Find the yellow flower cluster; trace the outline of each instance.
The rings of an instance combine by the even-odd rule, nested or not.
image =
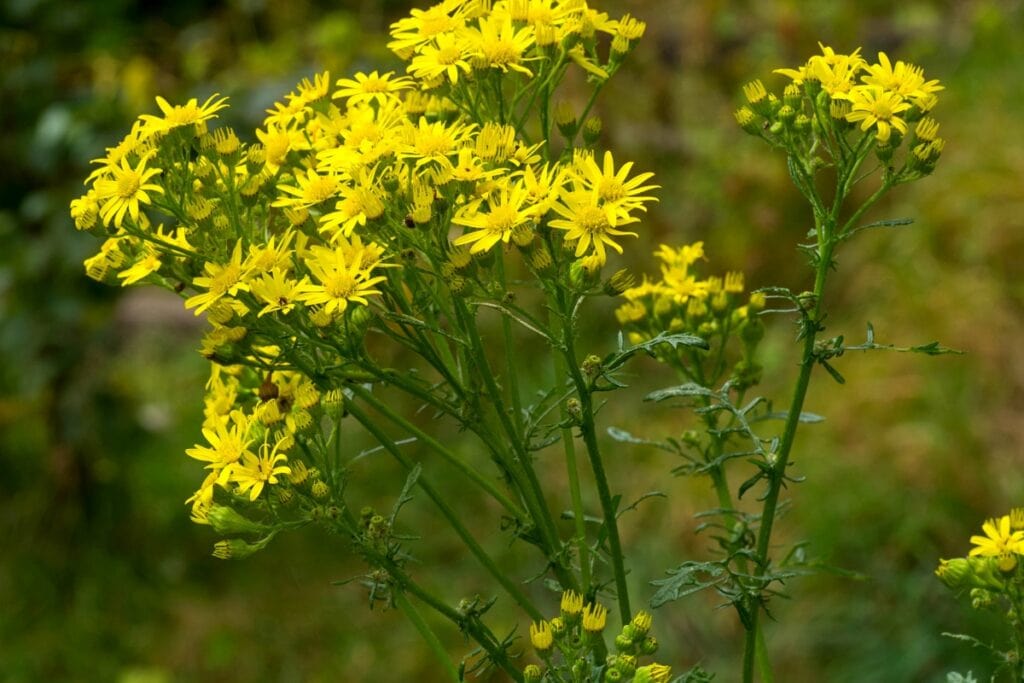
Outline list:
[[[208,388],[206,442],[188,453],[206,464],[209,476],[190,501],[200,521],[219,487],[254,501],[297,467],[288,461],[296,437],[311,420],[308,407],[276,395],[269,400],[253,385],[255,368],[279,389],[301,377],[311,392],[310,369],[300,364],[335,354],[335,369],[355,354],[369,325],[409,311],[396,303],[425,282],[439,289],[434,300],[463,295],[471,285],[480,296],[489,296],[486,266],[468,276],[473,259],[492,264],[498,247],[514,244],[535,276],[555,279],[570,287],[569,272],[595,272],[606,260],[653,200],[651,174],[634,172],[632,163],[617,163],[610,152],[594,153],[596,122],[577,123],[568,105],[553,106],[552,95],[567,69],[581,69],[596,90],[617,68],[644,31],[644,24],[628,16],[616,20],[578,0],[447,0],[393,24],[390,46],[406,63],[406,75],[376,71],[335,80],[327,72],[305,80],[271,108],[250,143],[228,128],[209,128],[228,103],[218,95],[177,106],[157,97],[158,114],[142,114],[125,137],[94,163],[85,194],[70,203],[75,226],[103,237],[102,247],[84,263],[91,278],[124,284],[152,283],[182,294],[186,307],[210,322],[201,353],[220,366]],[[553,153],[553,125],[562,133],[561,150]],[[293,353],[312,337],[317,350]]]
[[[763,326],[756,314],[765,306],[765,295],[758,292],[744,298],[744,275],[739,272],[729,272],[722,276],[699,278],[693,266],[705,258],[703,241],[677,248],[661,245],[654,255],[661,263],[661,278],[654,281],[645,276],[640,284],[624,290],[621,296],[627,301],[615,311],[618,321],[628,333],[630,342],[638,345],[664,332],[693,334],[702,338],[717,352],[713,356],[686,349],[676,349],[663,344],[657,351],[659,359],[671,364],[690,378],[705,385],[715,382],[726,367],[720,354],[724,351],[725,341],[736,334],[744,341],[744,356],[734,368],[734,378],[748,386],[759,381],[760,368],[753,361],[754,350],[763,335]]]
[[[594,662],[594,643],[607,624],[607,609],[597,602],[585,603],[581,595],[570,590],[562,593],[560,614],[552,619],[531,623],[529,630],[531,644],[548,667],[548,679],[544,679],[545,672],[535,663],[524,668],[524,678],[529,681],[552,680],[570,680],[559,676],[564,671],[579,671],[583,667],[597,668],[598,663],[606,672],[603,680],[641,683],[667,683],[671,674],[671,667],[656,663],[638,667],[638,657],[653,655],[659,646],[650,633],[653,619],[649,613],[642,611],[636,614],[615,638],[616,653],[605,656],[602,662]],[[555,649],[562,655],[563,662],[555,661]]]
[[[889,161],[893,151],[909,135],[908,170],[918,176],[932,172],[945,144],[938,136],[938,123],[928,116],[938,102],[937,93],[945,88],[936,80],[927,80],[921,68],[899,60],[894,63],[885,53],[879,51],[877,63],[870,63],[861,56],[859,48],[850,54],[838,54],[831,47],[820,45],[823,54],[813,56],[801,67],[778,69],[774,72],[792,79],[781,98],[768,92],[760,81],[752,81],[743,88],[747,104],[735,112],[737,122],[746,130],[783,146],[791,145],[795,138],[817,136],[828,139],[831,134],[844,135],[846,129],[856,129],[872,136],[882,161]]]

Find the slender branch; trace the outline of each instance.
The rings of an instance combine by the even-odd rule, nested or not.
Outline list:
[[[392,593],[394,601],[416,628],[427,643],[428,647],[436,657],[448,678],[456,683],[460,682],[461,678],[453,662],[437,636],[423,618],[415,607],[406,597],[404,591],[395,589]]]

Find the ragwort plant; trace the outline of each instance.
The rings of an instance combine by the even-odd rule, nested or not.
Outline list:
[[[105,238],[98,253],[84,263],[91,278],[110,282],[155,284],[182,295],[185,306],[210,323],[200,349],[211,362],[201,442],[187,452],[207,473],[190,500],[192,519],[221,535],[213,555],[240,559],[264,548],[281,532],[313,524],[341,536],[365,562],[370,601],[403,610],[451,680],[494,666],[516,681],[668,681],[671,667],[650,659],[658,650],[650,613],[634,608],[619,529],[622,500],[606,473],[597,421],[600,395],[624,387],[618,371],[635,354],[649,354],[673,368],[686,383],[651,394],[650,400],[682,398],[695,407],[703,428],[659,444],[687,459],[680,472],[709,474],[718,498],[720,561],[684,563],[658,584],[654,606],[710,585],[729,598],[747,630],[743,679],[772,678],[759,619],[770,597],[794,570],[770,557],[772,529],[811,372],[817,365],[840,377],[829,361],[847,350],[885,348],[872,340],[850,347],[839,337],[822,341],[825,283],[838,245],[865,227],[860,219],[893,186],[930,174],[943,147],[929,113],[940,87],[914,67],[879,55],[878,65],[827,49],[798,70],[783,70],[792,81],[779,99],[754,81],[736,118],[743,127],[785,154],[793,180],[813,209],[812,244],[802,245],[816,274],[813,290],[800,294],[764,287],[746,296],[742,273],[697,279],[703,244],[659,248],[659,280],[606,272],[609,253],[620,252],[659,189],[650,175],[598,148],[601,122],[590,114],[596,98],[644,33],[645,24],[629,16],[614,19],[579,0],[446,1],[394,23],[389,46],[406,64],[406,75],[373,71],[334,81],[327,72],[305,81],[273,107],[250,143],[228,128],[208,128],[227,101],[217,95],[175,106],[158,97],[159,115],[141,115],[126,137],[98,161],[85,195],[71,203],[75,225]],[[500,596],[450,603],[419,580],[398,516],[413,495],[430,501]],[[548,600],[494,560],[434,482],[431,459],[444,462],[502,511],[492,522],[535,554],[544,584],[558,595],[559,615],[546,618]],[[775,414],[765,400],[746,398],[763,373],[756,354],[767,313],[795,314],[802,357],[789,409]],[[355,432],[370,435],[403,471],[390,511],[361,507],[348,443]],[[601,355],[582,352],[579,327],[591,299],[624,296],[616,315],[625,330]],[[522,609],[537,663],[522,664],[515,633],[495,633],[485,615],[498,597]],[[458,451],[397,406],[399,394],[470,435],[477,447]],[[479,650],[460,661],[451,658],[422,614],[430,609],[474,641]],[[519,347],[530,336],[550,350],[548,385],[525,387]],[[564,465],[571,512],[553,513],[551,484],[537,473],[540,457]],[[562,100],[569,71],[590,91],[581,107]],[[741,511],[737,499],[754,486],[761,486],[761,512]],[[878,189],[856,208],[847,205],[853,189],[871,181]],[[750,462],[754,473],[735,489],[727,470]],[[389,367],[395,348],[416,359],[412,368]],[[757,433],[769,417],[783,419],[780,435]],[[594,491],[583,491],[583,464],[590,468]],[[709,680],[699,668],[675,680]],[[619,440],[638,441],[623,429],[609,430]],[[607,641],[609,610],[619,626]],[[906,350],[942,352],[931,344]]]

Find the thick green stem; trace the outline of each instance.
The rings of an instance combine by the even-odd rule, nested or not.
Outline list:
[[[461,679],[453,662],[437,636],[423,618],[415,607],[406,597],[402,590],[395,590],[392,594],[397,605],[414,625],[426,642],[429,648],[436,657],[445,673],[450,680],[459,683]]]

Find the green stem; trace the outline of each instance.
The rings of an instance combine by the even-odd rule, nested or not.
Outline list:
[[[349,387],[355,395],[413,436],[440,456],[490,495],[506,509],[510,514],[518,519],[525,518],[526,514],[510,499],[474,468],[463,461],[434,438],[424,432],[390,408],[363,387],[356,385]]]
[[[628,585],[617,521],[617,509],[612,497],[599,448],[596,435],[592,397],[590,388],[581,373],[574,342],[573,313],[574,305],[562,308],[563,324],[563,348],[567,368],[578,395],[581,411],[579,427],[585,443],[603,513],[604,526],[607,533],[610,557],[613,570],[622,625],[628,623],[632,617],[629,599]]]
[[[590,569],[590,550],[587,540],[586,527],[574,440],[571,427],[562,428],[562,438],[574,518],[575,537],[581,573],[581,583],[585,592],[589,590],[591,582]],[[569,375],[564,356],[560,354],[554,354],[555,376],[555,386],[561,385]],[[569,416],[563,401],[560,410],[563,422],[567,422]],[[551,321],[551,329],[555,327],[555,314],[552,308]]]
[[[511,332],[511,323],[507,315],[501,314],[501,320],[506,362],[506,379],[511,400],[514,426],[518,434],[524,434],[523,425],[523,411],[518,382],[518,371],[515,360],[517,355]],[[507,292],[507,287],[503,254],[497,254],[497,272],[502,289]]]
[[[785,479],[785,474],[814,365],[814,346],[821,318],[822,302],[827,275],[830,267],[833,247],[834,217],[829,217],[829,223],[823,226],[823,241],[819,243],[814,294],[814,305],[812,311],[806,312],[802,321],[804,342],[801,357],[799,373],[790,404],[778,452],[769,477],[769,486],[764,501],[755,553],[756,569],[762,573],[768,569],[770,541],[780,493]],[[758,593],[746,602],[751,624],[746,633],[744,654],[743,683],[753,683],[755,657],[759,631],[759,614],[761,610],[760,591],[764,586],[758,586]]]
[[[564,588],[579,589],[578,583],[565,566],[561,553],[561,542],[538,478],[530,460],[530,456],[523,445],[522,435],[517,432],[502,403],[501,394],[489,366],[475,323],[464,302],[456,301],[456,310],[460,325],[469,336],[471,357],[494,405],[497,416],[516,455],[520,469],[527,479],[521,487],[523,499],[544,540],[549,560]]]
[[[484,567],[502,586],[515,601],[536,621],[544,618],[529,599],[522,592],[500,569],[494,561],[475,540],[454,511],[444,500],[443,496],[431,485],[424,474],[420,474],[417,484],[427,495],[435,505],[470,551]],[[402,453],[388,436],[352,401],[346,401],[346,409],[406,470],[411,471],[415,464]]]
[[[395,602],[417,629],[426,642],[429,648],[435,655],[450,680],[459,683],[461,679],[455,666],[439,639],[414,606],[406,597],[403,590],[395,590],[392,594]]]

